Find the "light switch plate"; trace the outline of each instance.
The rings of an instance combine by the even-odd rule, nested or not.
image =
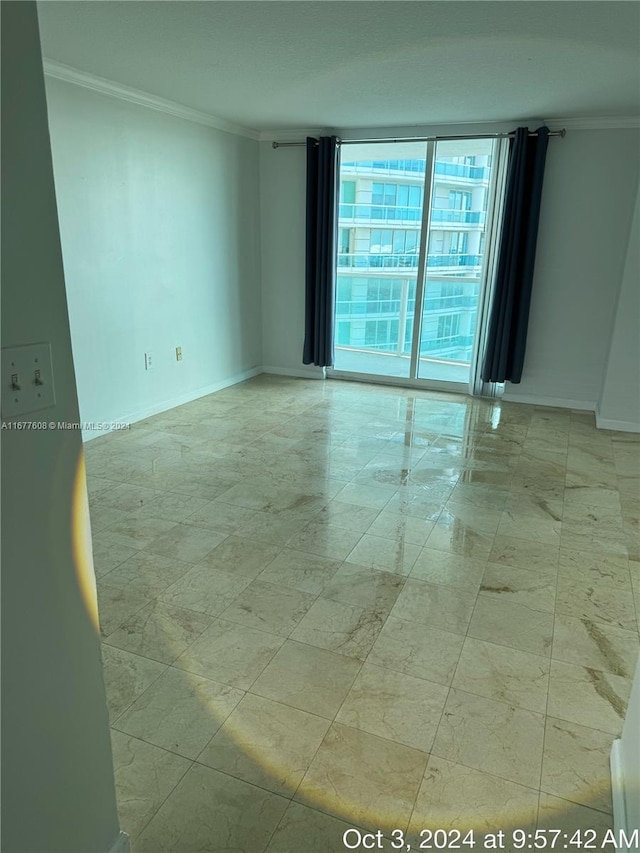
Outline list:
[[[50,344],[46,342],[2,349],[2,363],[1,367],[2,385],[2,418],[6,420],[55,406],[55,394]]]

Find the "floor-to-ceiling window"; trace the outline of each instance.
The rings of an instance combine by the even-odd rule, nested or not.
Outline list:
[[[341,158],[337,266],[335,371],[371,375],[469,384],[478,319],[485,280],[485,248],[491,201],[496,195],[492,184],[497,144],[493,139],[463,139],[423,143],[383,143],[343,146]]]

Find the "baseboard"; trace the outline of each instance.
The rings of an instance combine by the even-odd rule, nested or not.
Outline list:
[[[261,369],[262,373],[312,379],[324,379],[326,374],[325,368],[313,366],[302,366],[298,368],[284,368],[272,366],[263,366]]]
[[[199,388],[178,397],[168,399],[157,403],[150,407],[127,414],[108,419],[112,423],[135,423],[152,416],[203,397],[251,378],[263,372],[262,367],[256,367],[230,377],[208,386]],[[111,432],[111,428],[102,430],[83,430],[83,443]]]
[[[620,831],[630,829],[627,825],[626,802],[623,764],[621,752],[621,738],[614,739],[610,755],[611,781],[614,828],[616,838],[620,838]],[[616,849],[620,851],[621,847]]]
[[[527,394],[512,394],[506,389],[501,399],[505,402],[520,403],[531,405],[577,410],[582,411],[595,412],[597,404],[593,401],[578,400],[563,398],[550,397]]]
[[[116,841],[113,846],[109,849],[108,853],[130,853],[131,850],[129,836],[125,831],[121,831]]]
[[[640,433],[640,424],[629,421],[616,420],[601,417],[598,408],[596,408],[596,424],[597,428],[618,431],[634,433]]]

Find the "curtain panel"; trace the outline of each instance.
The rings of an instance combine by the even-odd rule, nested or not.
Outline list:
[[[511,138],[506,192],[495,285],[489,319],[489,326],[482,372],[483,381],[492,383],[508,381],[519,384],[522,375],[526,344],[545,163],[549,132],[546,127],[540,127],[531,136],[527,127],[519,127]]]
[[[306,142],[307,158],[306,195],[306,262],[305,285],[305,333],[302,363],[320,366],[332,366],[334,359],[335,252],[336,244],[336,202],[338,167],[338,151],[337,136],[322,137],[318,140],[308,137]]]

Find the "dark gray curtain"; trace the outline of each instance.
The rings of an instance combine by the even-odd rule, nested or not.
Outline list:
[[[323,366],[332,366],[334,352],[333,345],[335,284],[335,241],[336,223],[335,218],[337,166],[337,137],[307,138],[306,252],[306,271],[305,336],[302,363]]]
[[[539,127],[535,136],[530,136],[528,128],[520,127],[511,140],[504,212],[494,293],[490,312],[488,336],[482,374],[483,382],[520,382],[522,373],[525,351],[545,162],[548,143],[548,128]]]

